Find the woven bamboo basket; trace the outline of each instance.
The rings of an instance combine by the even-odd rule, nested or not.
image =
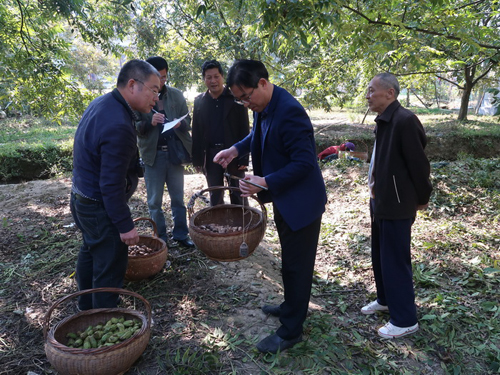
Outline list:
[[[153,235],[139,235],[139,245],[144,245],[156,251],[150,254],[142,255],[128,256],[128,262],[125,279],[129,281],[137,281],[149,278],[161,271],[166,261],[168,253],[168,249],[166,243],[162,239],[158,238],[157,228],[155,222],[151,219],[142,217],[134,220],[134,222],[141,221],[149,221],[153,228]]]
[[[60,375],[119,375],[125,373],[140,356],[144,351],[149,341],[151,332],[151,308],[149,302],[137,293],[117,288],[97,288],[80,291],[61,298],[52,305],[45,316],[43,328],[45,343],[45,350],[48,360]],[[141,329],[129,339],[112,346],[90,349],[69,348],[64,344],[67,342],[66,333],[75,332],[86,329],[90,325],[95,325],[108,320],[114,317],[139,320],[143,323]],[[68,300],[83,295],[98,292],[108,292],[131,296],[142,301],[147,314],[147,316],[136,310],[121,308],[105,308],[86,310],[65,318],[58,322],[49,329],[52,313],[60,305]]]
[[[189,231],[191,238],[198,248],[210,259],[220,261],[235,261],[243,259],[251,255],[254,251],[261,241],[265,233],[267,222],[267,211],[264,205],[255,196],[251,196],[260,206],[261,210],[247,206],[229,204],[225,204],[204,208],[194,213],[193,205],[196,199],[205,193],[213,190],[222,189],[234,191],[240,191],[234,187],[214,186],[194,194],[188,205],[189,221]],[[208,224],[216,224],[224,226],[239,227],[243,229],[227,233],[215,233],[199,227]],[[248,255],[242,255],[240,251],[243,241],[248,245]]]

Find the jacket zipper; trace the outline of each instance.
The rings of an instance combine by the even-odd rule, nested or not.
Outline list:
[[[396,182],[395,175],[393,175],[393,181],[395,190],[397,197],[398,203],[401,203],[398,191]]]

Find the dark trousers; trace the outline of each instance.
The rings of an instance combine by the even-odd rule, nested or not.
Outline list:
[[[377,299],[380,304],[389,306],[390,322],[394,325],[400,327],[408,327],[416,324],[417,320],[410,249],[411,239],[411,227],[415,218],[398,220],[390,220],[378,219],[372,220],[372,262],[377,292]]]
[[[82,232],[83,242],[78,257],[76,271],[76,278],[79,290],[106,287],[122,288],[128,260],[128,247],[120,239],[120,234],[107,214],[101,202],[81,202],[72,192],[70,203],[71,211],[76,224]],[[86,310],[94,308],[116,308],[119,295],[115,293],[94,293],[78,297],[78,305],[81,310]]]
[[[282,325],[277,331],[277,335],[283,339],[291,339],[300,335],[303,330],[303,324],[306,319],[310,297],[314,267],[321,222],[321,216],[312,223],[298,231],[294,231],[287,225],[276,206],[274,204],[274,218],[279,236],[282,250],[282,276],[284,288],[284,301],[280,307],[280,321]]]
[[[213,162],[213,158],[222,149],[215,149],[211,148],[207,153],[207,159],[205,165],[205,174],[208,186],[210,187],[215,186],[224,186],[224,173],[225,171],[223,167]],[[210,192],[210,198],[211,206],[219,205],[224,203],[224,197],[223,195],[225,191],[223,189]],[[235,158],[227,167],[227,173],[239,177],[244,177],[245,173],[244,171],[238,169],[238,162]],[[246,197],[243,201],[240,191],[236,192],[230,191],[230,202],[233,204],[242,205],[244,201],[246,205],[247,203]],[[229,179],[229,186],[239,188],[239,181],[235,179]]]

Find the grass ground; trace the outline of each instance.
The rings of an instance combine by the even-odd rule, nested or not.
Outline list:
[[[413,268],[420,329],[416,334],[400,340],[382,340],[376,334],[376,328],[387,322],[387,315],[363,316],[358,309],[375,297],[370,261],[369,228],[366,183],[367,165],[348,160],[341,160],[322,166],[330,202],[324,216],[316,264],[316,271],[309,314],[305,324],[305,341],[280,355],[260,355],[254,347],[255,343],[278,327],[279,322],[260,313],[260,305],[277,301],[282,297],[279,242],[271,219],[264,240],[252,256],[242,261],[227,263],[208,260],[200,251],[177,248],[175,243],[169,243],[169,258],[164,269],[152,279],[125,285],[129,289],[137,292],[151,302],[154,322],[150,343],[140,359],[127,374],[452,374],[496,374],[500,372],[500,159],[476,159],[465,157],[453,162],[433,163],[432,180],[435,188],[429,209],[419,214],[413,229]],[[76,291],[73,271],[81,239],[68,211],[69,179],[57,179],[1,186],[0,274],[0,374],[27,374],[29,370],[38,375],[54,373],[44,354],[43,337],[44,315],[58,298]],[[135,217],[147,215],[144,187],[142,185],[130,204]],[[186,183],[186,199],[203,185],[203,176],[190,175]],[[75,312],[72,304],[57,314],[57,319]],[[124,304],[130,308],[142,308],[126,297]]]
[[[324,215],[309,315],[305,325],[305,341],[281,355],[262,356],[253,348],[256,342],[277,328],[279,321],[261,314],[260,305],[282,299],[279,243],[270,212],[265,238],[253,255],[242,261],[227,263],[208,260],[201,251],[183,249],[169,241],[169,258],[163,270],[152,279],[126,284],[126,288],[137,292],[151,302],[154,322],[151,339],[145,352],[127,374],[430,374],[500,374],[500,158],[479,159],[462,154],[457,161],[433,161],[432,178],[435,188],[429,209],[419,214],[413,229],[413,268],[420,327],[420,332],[401,340],[381,340],[376,334],[376,328],[387,322],[387,315],[362,316],[359,308],[375,297],[370,261],[368,202],[366,183],[367,164],[342,159],[322,166],[330,200]],[[0,186],[0,374],[53,374],[54,370],[45,356],[43,330],[45,323],[44,316],[57,299],[75,292],[74,269],[81,237],[72,220],[68,205],[70,179],[57,169],[58,178]],[[59,143],[62,148],[70,147],[74,127],[70,124],[55,125],[38,119],[2,120],[0,131],[0,152],[15,154],[20,146],[36,149],[32,156],[41,155],[48,144]],[[427,112],[418,114],[430,135],[490,135],[499,137],[497,119],[480,117],[459,125],[451,115]],[[361,111],[339,111],[332,115],[313,110],[310,114],[318,132],[337,131],[336,124],[359,123],[365,114]],[[130,203],[134,217],[148,216],[143,183]],[[196,190],[203,189],[204,179],[201,175],[186,175],[186,202]],[[76,313],[72,304],[55,313],[53,324],[60,318]],[[355,129],[373,128],[372,118],[366,117],[364,125],[354,125]],[[124,297],[124,306],[131,308],[142,308],[131,299]],[[169,200],[165,193],[165,209],[168,216]]]

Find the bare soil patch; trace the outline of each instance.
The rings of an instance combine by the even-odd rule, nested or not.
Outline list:
[[[153,306],[154,316],[152,347],[160,345],[161,337],[187,340],[193,345],[199,345],[208,332],[194,328],[203,320],[224,330],[233,329],[248,340],[255,342],[269,334],[280,325],[276,318],[265,316],[259,308],[266,303],[280,303],[283,294],[280,271],[280,248],[270,211],[266,235],[261,244],[249,258],[234,262],[220,262],[209,260],[198,250],[188,250],[178,247],[175,241],[169,241],[169,259],[164,271],[151,280],[126,284],[126,288],[145,294]],[[13,269],[13,290],[3,290],[1,294],[9,300],[18,292],[22,302],[8,320],[14,332],[5,332],[8,342],[29,353],[36,347],[36,361],[45,372],[49,367],[43,355],[43,339],[41,335],[42,317],[57,297],[77,291],[73,273],[80,239],[80,233],[74,225],[69,208],[70,178],[60,178],[0,186],[0,196],[3,203],[0,209],[0,216],[4,221],[0,238],[1,261],[28,265],[30,259],[40,264],[42,271],[31,286],[25,285],[15,276],[22,277],[23,273]],[[361,208],[363,203],[345,196],[330,200],[324,221],[326,225],[332,225],[355,212],[355,222],[362,223],[359,234],[368,235],[368,218]],[[331,251],[319,253],[317,261],[318,274],[328,275],[335,252],[330,238],[324,238],[320,248],[329,247]],[[135,217],[148,216],[145,198],[145,187],[142,179],[138,189],[130,204]],[[186,203],[194,193],[206,188],[204,176],[197,174],[185,175],[185,191]],[[157,374],[157,364],[146,352],[143,359],[131,373]],[[310,310],[321,311],[330,306],[322,297],[312,297]],[[241,362],[238,374],[253,373],[260,367],[251,362],[247,364]],[[63,263],[56,262],[52,268],[50,257],[58,249],[67,254]],[[52,236],[55,247],[44,252],[37,244],[37,238],[43,243]],[[20,374],[30,367],[37,374],[36,366],[25,356],[21,361]],[[165,215],[169,216],[169,199],[166,191],[165,196]],[[151,230],[147,223],[140,230],[149,234]],[[169,350],[181,347],[181,343],[171,343]],[[23,248],[24,258],[20,258],[19,248]],[[173,296],[176,306],[171,305]],[[371,280],[368,276],[368,289]],[[357,176],[348,176],[346,180]],[[10,370],[14,364],[9,363]]]

